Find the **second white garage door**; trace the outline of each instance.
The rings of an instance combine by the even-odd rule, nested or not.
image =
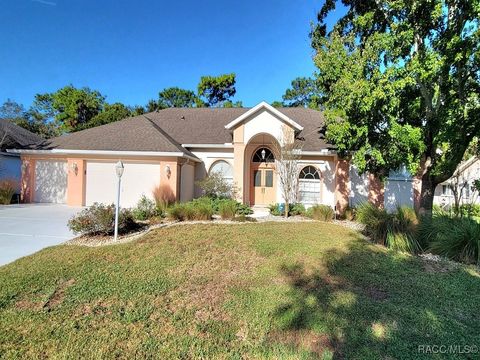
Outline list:
[[[134,207],[142,195],[153,198],[152,193],[153,189],[160,184],[160,163],[132,163],[124,162],[125,169],[121,181],[121,207]],[[115,172],[115,162],[99,162],[87,162],[86,167],[86,205],[89,206],[96,202],[100,203],[109,204],[114,203],[116,198],[116,190],[117,178]]]

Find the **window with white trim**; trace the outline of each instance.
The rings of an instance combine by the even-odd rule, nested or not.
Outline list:
[[[216,173],[220,173],[225,180],[230,184],[233,184],[233,169],[231,165],[227,162],[223,160],[219,160],[214,163],[211,167],[209,171],[209,174]]]
[[[313,166],[309,166],[304,167],[300,172],[299,177],[299,190],[300,202],[307,204],[315,204],[320,203],[321,199],[320,200],[321,179],[320,172]]]

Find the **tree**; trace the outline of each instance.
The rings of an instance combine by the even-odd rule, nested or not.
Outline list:
[[[220,106],[226,101],[235,95],[236,91],[235,85],[236,81],[236,75],[233,73],[216,76],[202,76],[198,85],[198,96],[202,101],[205,106],[213,107]],[[202,103],[197,101],[197,106],[202,105]]]
[[[315,82],[312,78],[298,77],[291,82],[291,88],[287,89],[282,97],[284,105],[290,107],[306,107],[314,109],[319,109],[319,101],[318,90],[316,86]]]
[[[222,107],[227,108],[239,108],[243,107],[243,105],[242,101],[233,102],[230,100],[228,100],[223,103]]]
[[[278,141],[273,143],[273,150],[275,157],[275,170],[278,176],[282,195],[285,202],[285,217],[288,217],[290,205],[298,201],[299,183],[299,169],[300,151],[302,146],[300,141],[295,138],[294,131],[286,126],[282,126],[282,134]]]
[[[341,156],[353,154],[353,160],[360,170],[383,176],[405,163],[411,172],[421,177],[420,210],[431,213],[434,190],[437,185],[451,177],[473,138],[480,133],[480,86],[480,31],[479,27],[480,1],[410,0],[406,5],[404,1],[392,0],[369,1],[353,0],[346,3],[346,14],[338,20],[330,33],[326,31],[326,16],[335,9],[336,1],[328,0],[318,14],[318,21],[312,33],[312,45],[316,52],[314,60],[318,70],[317,83],[327,117],[326,138],[335,145]]]
[[[272,106],[276,108],[279,108],[284,107],[284,104],[280,101],[274,101],[271,103],[271,107]]]
[[[105,97],[101,95],[98,91],[92,90],[87,87],[78,89],[69,84],[53,93],[37,94],[33,104],[33,110],[39,118],[49,119],[53,120],[60,133],[71,132],[77,131],[87,127],[89,122],[102,111],[105,103]]]
[[[86,124],[84,128],[89,128],[106,124],[124,119],[132,115],[131,110],[122,103],[116,103],[112,104],[105,104],[103,111],[95,116]]]
[[[24,118],[26,112],[24,106],[10,99],[7,99],[0,107],[0,119],[7,119],[15,121],[16,120]]]
[[[159,98],[158,103],[161,108],[169,108],[173,107],[177,108],[184,107],[192,107],[195,105],[195,101],[196,97],[194,92],[190,90],[182,89],[178,87],[171,87],[163,90],[159,93]]]

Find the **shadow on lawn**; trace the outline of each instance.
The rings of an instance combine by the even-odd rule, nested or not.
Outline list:
[[[369,245],[359,238],[344,253],[334,249],[323,256],[324,266],[308,266],[301,262],[283,265],[281,270],[289,285],[289,301],[278,308],[276,313],[277,331],[270,334],[270,342],[283,344],[316,356],[337,359],[359,358],[378,359],[432,357],[419,351],[419,345],[475,345],[480,347],[480,317],[477,313],[475,304],[480,300],[478,296],[470,302],[464,302],[466,294],[480,293],[480,280],[460,269],[435,273],[427,271],[423,261],[414,257],[387,252],[382,248]],[[459,354],[463,358],[479,354]],[[436,356],[451,358],[451,354],[443,355]]]

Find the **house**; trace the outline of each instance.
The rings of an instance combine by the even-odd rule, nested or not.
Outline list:
[[[34,147],[37,144],[43,141],[43,139],[37,135],[15,124],[11,121],[6,119],[0,119],[0,180],[7,179],[18,181],[18,191],[20,190],[21,170],[21,160],[18,153],[11,153],[7,152],[7,149],[26,149]]]
[[[479,194],[473,187],[473,182],[478,179],[480,179],[480,159],[477,157],[473,157],[459,164],[453,176],[449,179],[436,187],[434,195],[434,204],[448,208],[455,204],[454,194],[454,190],[457,189],[459,204],[465,204],[480,203]]]
[[[121,159],[125,166],[121,188],[121,201],[124,206],[134,206],[142,195],[151,197],[153,188],[159,185],[168,187],[177,201],[187,201],[202,194],[195,182],[215,171],[220,171],[227,180],[233,182],[238,190],[238,200],[253,206],[265,206],[277,202],[283,202],[278,177],[275,171],[274,146],[286,131],[302,142],[298,172],[300,187],[300,201],[307,205],[314,204],[325,204],[335,208],[340,212],[349,204],[349,162],[339,158],[333,147],[325,142],[321,134],[324,119],[321,112],[303,108],[275,108],[264,102],[252,108],[169,108],[51,139],[34,149],[19,149],[12,152],[20,154],[23,163],[22,184],[22,198],[27,202],[66,203],[70,205],[90,205],[95,202],[108,203],[114,202],[116,191],[115,163]],[[376,189],[372,187],[369,192],[372,198],[376,196]]]

